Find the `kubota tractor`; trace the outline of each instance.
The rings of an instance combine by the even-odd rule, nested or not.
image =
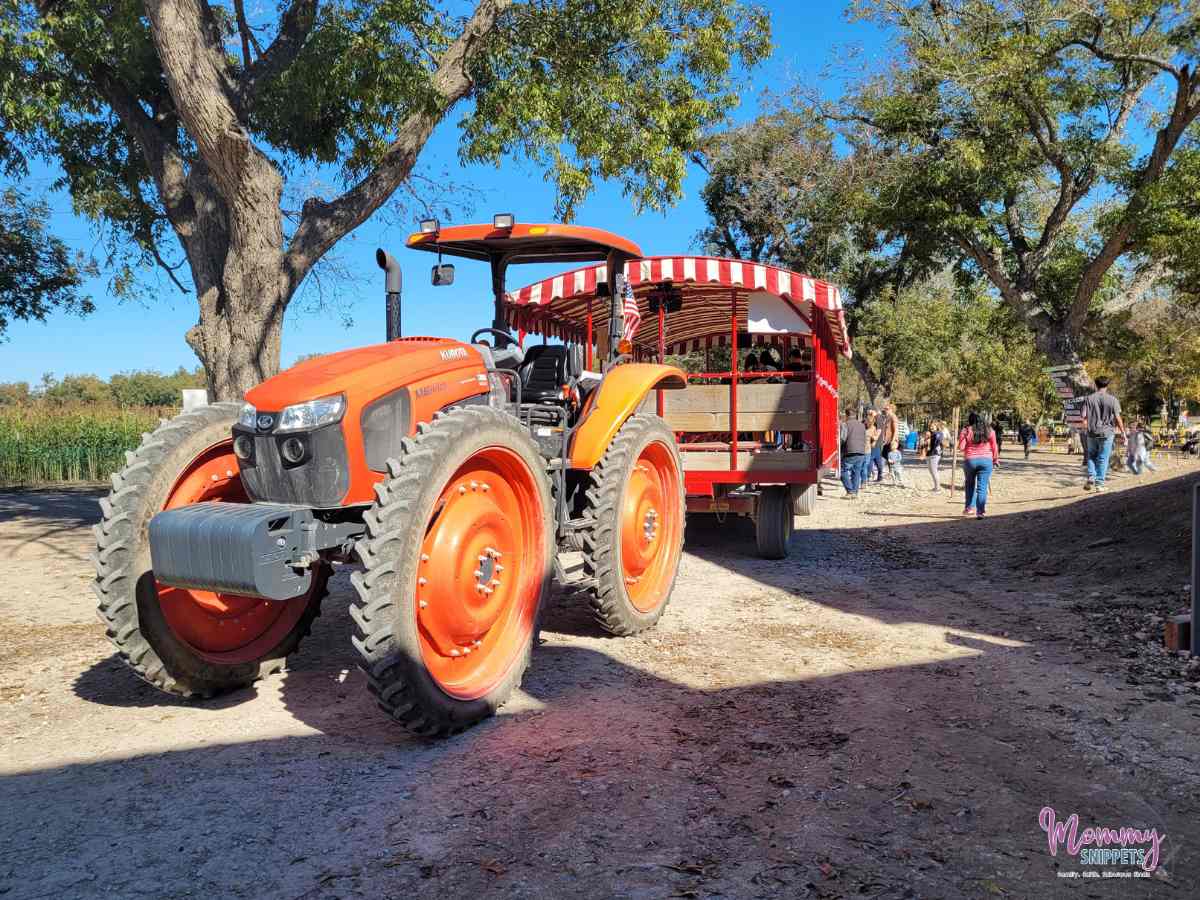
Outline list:
[[[492,225],[445,227],[427,220],[407,244],[439,255],[432,283],[453,283],[446,255],[486,261],[491,268],[496,318],[469,341],[400,336],[400,271],[394,259],[381,250],[376,257],[386,273],[388,342],[304,361],[247,392],[244,403],[218,403],[178,415],[147,435],[112,482],[97,535],[95,590],[109,636],[131,668],[156,688],[185,697],[204,697],[243,686],[280,667],[309,631],[334,564],[361,561],[354,575],[353,640],[371,691],[394,719],[420,734],[450,735],[495,712],[521,680],[536,636],[539,613],[553,577],[575,574],[600,624],[615,635],[631,635],[657,622],[669,600],[681,554],[684,520],[682,469],[673,434],[658,417],[636,412],[650,389],[685,387],[683,373],[669,366],[627,363],[617,339],[596,373],[582,370],[582,348],[573,343],[520,347],[502,317],[506,269],[514,264],[606,261],[609,335],[623,336],[622,284],[625,261],[641,255],[637,245],[602,230],[564,225],[526,225],[498,215]]]

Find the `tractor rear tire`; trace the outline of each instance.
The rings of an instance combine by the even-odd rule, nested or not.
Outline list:
[[[371,691],[384,711],[410,731],[427,737],[452,735],[495,713],[519,684],[529,663],[542,603],[552,583],[555,535],[552,494],[546,466],[526,428],[512,415],[484,407],[456,407],[418,425],[417,434],[402,441],[399,456],[388,460],[388,477],[376,487],[377,501],[364,516],[366,535],[356,548],[365,570],[351,576],[359,598],[349,608],[357,627],[353,640]]]
[[[794,526],[793,515],[793,507],[789,487],[784,485],[771,485],[763,488],[758,498],[755,520],[757,548],[760,556],[767,559],[783,559],[787,557]]]
[[[281,667],[306,635],[319,611],[329,573],[327,565],[319,566],[307,598],[276,602],[158,586],[152,573],[147,526],[152,516],[168,506],[203,500],[246,502],[231,447],[231,426],[237,419],[240,403],[217,403],[163,421],[153,433],[143,435],[139,448],[126,454],[127,465],[112,477],[112,492],[100,501],[102,519],[93,529],[96,539],[94,592],[99,601],[98,613],[121,657],[142,679],[162,691],[184,697],[207,697],[246,686]]]
[[[660,619],[670,600],[682,553],[686,509],[680,455],[672,432],[660,417],[643,413],[627,419],[591,474],[591,482],[586,491],[585,527],[581,531],[584,544],[584,573],[591,581],[589,602],[598,624],[614,636],[631,636],[650,627]]]

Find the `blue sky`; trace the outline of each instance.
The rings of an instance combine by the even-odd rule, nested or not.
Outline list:
[[[379,342],[383,337],[382,279],[372,256],[377,245],[396,251],[405,274],[404,333],[467,337],[474,328],[491,324],[487,270],[484,265],[458,260],[455,287],[433,289],[428,282],[430,256],[403,251],[404,238],[416,225],[377,214],[337,246],[340,264],[359,276],[343,285],[336,311],[311,311],[301,297],[289,310],[283,338],[282,365],[290,365],[298,356]],[[182,335],[197,319],[193,296],[180,293],[167,279],[151,275],[148,281],[158,299],[145,305],[109,299],[103,277],[88,284],[98,310],[85,319],[56,313],[44,323],[11,322],[6,343],[0,344],[0,381],[38,381],[43,373],[108,375],[133,369],[173,370],[198,364]],[[846,22],[841,2],[778,0],[764,4],[772,13],[774,52],[769,60],[744,79],[743,104],[732,115],[736,121],[752,118],[764,90],[785,88],[799,78],[836,96],[842,80],[877,62],[887,49],[883,36],[868,24]],[[549,221],[553,211],[553,191],[534,167],[509,160],[501,168],[457,166],[457,116],[453,114],[438,128],[420,160],[428,171],[448,169],[452,179],[483,192],[470,219],[488,221],[493,212],[512,212],[522,221]],[[648,255],[693,250],[693,238],[706,219],[698,197],[704,175],[692,170],[685,184],[685,198],[665,214],[636,214],[617,188],[603,185],[579,210],[575,221],[615,231],[637,241]],[[68,196],[52,193],[53,229],[73,247],[89,251],[97,245],[88,223],[72,215]],[[44,191],[56,175],[43,167],[22,183],[36,191]],[[510,288],[535,279],[536,272],[511,271]],[[343,323],[343,313],[354,322],[348,329]],[[851,65],[839,65],[855,55]]]

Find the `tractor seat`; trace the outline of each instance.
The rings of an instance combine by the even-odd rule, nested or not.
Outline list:
[[[535,345],[526,352],[524,360],[519,369],[522,385],[522,402],[540,403],[562,400],[562,388],[567,382],[567,374],[569,351],[565,345]]]

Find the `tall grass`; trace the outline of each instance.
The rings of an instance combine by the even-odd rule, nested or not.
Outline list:
[[[90,405],[62,406],[39,403],[26,406],[0,406],[0,485],[33,485],[59,483],[105,481],[111,473],[125,464],[125,451],[137,447],[142,433],[153,430],[161,417],[172,415],[173,411],[148,408],[121,408]]]

